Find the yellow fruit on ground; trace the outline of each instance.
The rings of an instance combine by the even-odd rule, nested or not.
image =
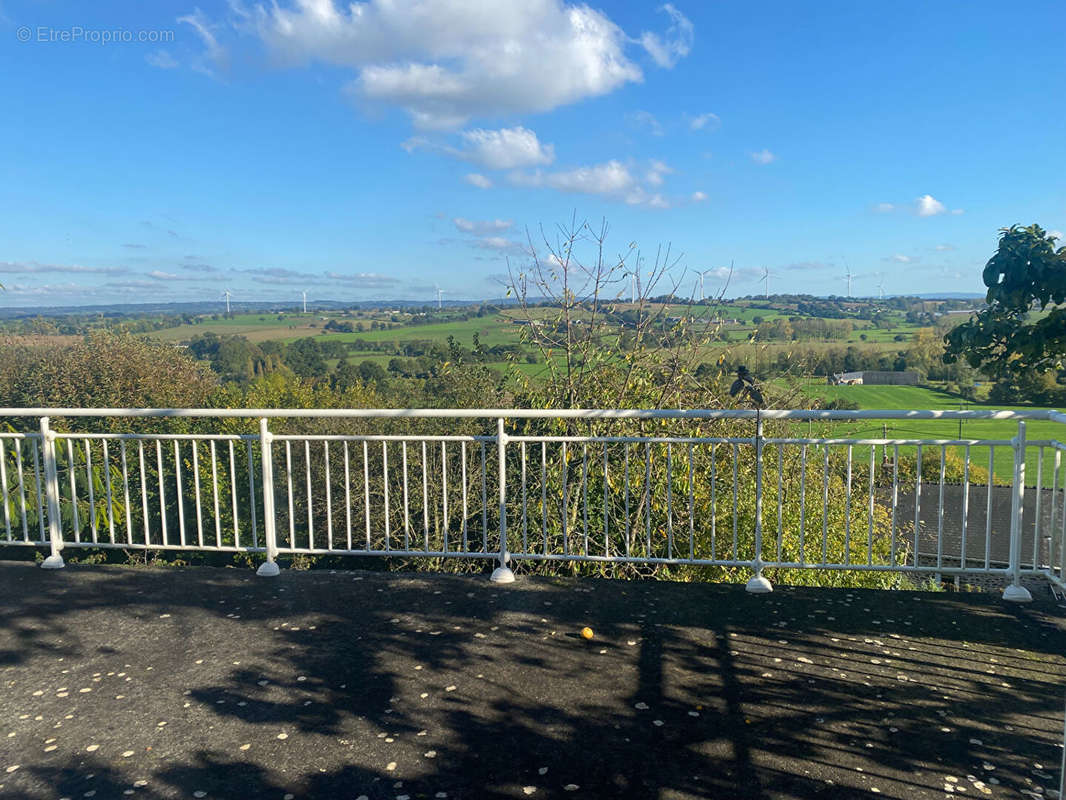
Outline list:
[[[593,630],[589,627],[585,627],[581,629],[580,633],[583,638],[587,640],[591,640],[593,638],[594,634]]]

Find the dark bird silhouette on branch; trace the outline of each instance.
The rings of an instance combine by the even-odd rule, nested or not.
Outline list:
[[[732,397],[736,397],[740,395],[746,396],[757,410],[763,408],[765,404],[764,398],[755,381],[754,377],[745,366],[742,365],[737,368],[737,378],[731,385],[729,392]]]

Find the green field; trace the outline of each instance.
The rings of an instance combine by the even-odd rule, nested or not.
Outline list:
[[[967,402],[955,395],[929,388],[914,386],[842,386],[812,385],[801,389],[811,397],[829,400],[844,398],[854,401],[864,410],[1033,410],[1032,406],[996,406]],[[1018,422],[1008,420],[863,420],[849,423],[835,423],[833,433],[858,438],[911,438],[1009,440],[1018,434]],[[1026,425],[1026,440],[1055,440],[1066,443],[1066,425],[1047,421],[1028,421]],[[1013,475],[1013,451],[1007,446],[995,446],[994,471],[997,482],[1008,483]],[[1028,447],[1026,463],[1026,484],[1036,485],[1039,454],[1036,447]],[[1050,487],[1054,469],[1055,451],[1044,447],[1043,484]],[[971,450],[971,462],[987,469],[989,447],[974,446]],[[913,458],[914,448],[901,448],[901,452]],[[948,448],[961,457],[964,453],[964,447]],[[1059,486],[1066,470],[1060,468]]]

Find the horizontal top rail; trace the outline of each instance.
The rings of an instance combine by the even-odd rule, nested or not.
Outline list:
[[[858,420],[867,419],[890,420],[1047,420],[1066,423],[1066,414],[1050,409],[1020,410],[852,410],[752,409],[424,409],[239,409],[181,408],[19,408],[0,408],[0,417],[175,417],[208,418],[477,418],[534,419],[727,419]]]

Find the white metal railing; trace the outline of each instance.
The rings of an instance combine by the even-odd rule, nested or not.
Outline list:
[[[1031,599],[1022,576],[1040,576],[1066,588],[1066,443],[1066,415],[1053,411],[863,411],[399,409],[7,409],[0,409],[0,418],[38,418],[32,429],[0,434],[0,544],[50,547],[44,567],[62,567],[62,549],[80,547],[263,553],[262,574],[277,574],[279,553],[494,559],[494,581],[513,580],[510,563],[521,560],[700,566],[750,570],[749,591],[771,591],[764,570],[836,570],[928,575],[991,575],[1007,582],[1006,599]],[[813,423],[926,421],[930,420],[1009,421],[1017,424],[1013,438],[865,437],[837,426],[813,433]],[[76,418],[184,419],[182,432],[73,431]],[[1028,439],[1026,423],[1052,422],[1055,438]],[[274,432],[304,419],[334,430]],[[1009,469],[1002,486],[994,480],[998,454]],[[949,476],[949,463],[963,472],[954,483]],[[59,417],[69,432],[52,428]]]

